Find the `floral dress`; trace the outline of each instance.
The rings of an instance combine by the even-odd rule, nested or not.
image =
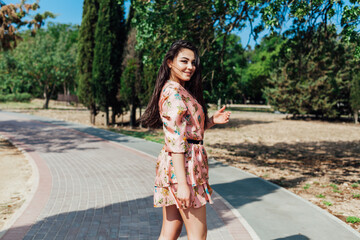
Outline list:
[[[159,111],[163,124],[163,128],[165,136],[165,144],[158,157],[156,167],[156,174],[154,192],[154,206],[157,207],[169,206],[175,204],[179,208],[180,205],[176,197],[177,193],[177,180],[172,160],[172,153],[184,153],[185,157],[185,171],[188,185],[191,186],[190,191],[190,206],[198,208],[204,205],[208,202],[212,203],[211,196],[212,190],[209,185],[208,180],[208,160],[204,145],[189,143],[185,139],[202,140],[204,135],[205,116],[202,107],[188,91],[178,83],[174,81],[168,80],[165,84],[162,90],[159,102]]]

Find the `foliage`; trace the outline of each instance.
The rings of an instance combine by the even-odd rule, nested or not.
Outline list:
[[[326,26],[320,25],[313,34],[310,35],[306,32],[300,32],[293,38],[288,40],[281,49],[279,55],[279,64],[277,69],[273,73],[269,81],[270,85],[265,89],[265,93],[269,102],[276,108],[291,114],[315,114],[316,116],[331,117],[335,117],[341,114],[344,109],[348,106],[349,92],[349,84],[348,80],[341,77],[341,71],[345,61],[344,54],[345,50],[343,45],[337,39],[336,30],[334,26],[327,26],[327,32],[325,35],[323,30]],[[346,104],[343,109],[339,109],[338,103]]]
[[[265,101],[263,94],[264,89],[268,86],[268,81],[272,72],[277,68],[278,56],[281,48],[286,41],[280,36],[275,34],[263,38],[260,44],[256,46],[254,50],[247,51],[246,54],[247,62],[247,66],[243,70],[241,74],[241,79],[240,86],[243,94],[244,102],[250,100],[257,103]]]
[[[92,74],[94,53],[95,43],[95,32],[98,15],[99,4],[98,0],[85,0],[83,6],[83,13],[81,26],[79,32],[78,52],[77,61],[77,65],[78,73],[77,77],[78,81],[78,96],[80,101],[90,110],[91,116],[91,123],[95,125],[95,117],[97,113],[95,103],[94,89],[91,84],[92,80]]]
[[[327,206],[332,206],[333,204],[331,202],[327,201],[323,201],[323,205],[324,204]]]
[[[318,198],[325,198],[325,195],[321,194],[315,196]]]
[[[34,11],[38,9],[39,7],[38,1],[32,4],[25,4],[26,0],[22,0],[20,4],[6,4],[0,1],[0,51],[4,51],[15,48],[17,44],[17,40],[22,40],[21,36],[17,33],[16,28],[19,28],[25,25],[32,29],[32,34],[35,34],[37,29],[39,29],[44,23],[45,19],[49,18],[54,18],[54,14],[50,12],[46,12],[42,14],[38,13],[30,20],[25,20],[23,19],[29,15],[30,10]]]
[[[356,223],[360,222],[360,218],[354,216],[350,216],[346,218],[346,222],[355,223]]]
[[[152,94],[152,90],[155,82],[157,70],[160,65],[164,55],[172,42],[178,39],[185,39],[191,41],[199,48],[202,61],[203,71],[204,95],[206,100],[210,102],[215,102],[219,99],[228,98],[229,91],[233,91],[233,94],[238,94],[235,82],[235,79],[231,79],[226,64],[226,50],[230,50],[231,42],[235,43],[239,42],[228,36],[234,31],[243,29],[246,22],[255,19],[259,10],[258,6],[250,4],[246,1],[231,0],[231,1],[214,0],[210,1],[201,0],[195,2],[190,0],[172,1],[159,0],[157,1],[132,1],[136,10],[133,22],[137,30],[137,49],[142,52],[142,58],[144,65],[144,76],[147,87],[147,99]],[[256,28],[255,33],[261,29]],[[234,74],[232,69],[230,74]]]
[[[14,94],[0,95],[0,102],[28,102],[30,101],[32,97],[31,94],[27,93],[15,93],[17,94],[12,93]]]
[[[360,194],[353,193],[352,196],[353,194],[353,198],[360,198]]]
[[[48,103],[57,88],[63,85],[65,89],[69,89],[73,88],[75,84],[74,80],[76,72],[75,64],[76,48],[77,28],[73,26],[61,24],[49,24],[48,30],[39,30],[35,37],[31,37],[28,33],[24,34],[24,41],[20,43],[16,49],[11,52],[6,52],[1,55],[6,57],[0,59],[0,66],[1,78],[5,80],[1,86],[2,92],[15,93],[28,92],[35,96],[45,96],[44,108],[48,108]]]
[[[359,111],[360,109],[360,71],[354,74],[351,82],[350,99],[350,104],[351,108],[355,111]]]
[[[119,85],[121,73],[121,68],[123,49],[126,36],[125,31],[125,26],[123,4],[119,4],[116,0],[100,0],[99,13],[95,33],[95,43],[92,75],[92,84],[95,95],[95,102],[102,110],[106,112],[106,124],[109,124],[108,115],[108,109],[111,105],[113,111],[113,115],[116,114],[117,105],[118,103],[116,97]]]
[[[306,32],[310,34],[314,32],[321,25],[325,26],[324,29],[325,36],[327,32],[327,26],[331,26],[334,25],[336,20],[340,18],[340,25],[342,29],[340,34],[347,43],[355,43],[355,56],[359,58],[360,56],[360,34],[359,36],[360,10],[358,2],[354,0],[348,1],[339,0],[319,1],[312,1],[309,5],[307,1],[299,0],[295,0],[290,2],[283,0],[272,0],[260,2],[267,2],[261,10],[261,16],[262,20],[261,25],[269,28],[273,31],[282,32],[284,23],[291,22],[291,26],[284,34],[287,36],[295,37],[299,32]]]

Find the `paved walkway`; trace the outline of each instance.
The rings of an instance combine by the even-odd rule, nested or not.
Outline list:
[[[133,139],[123,139],[120,143],[105,140],[92,134],[100,135],[109,133],[102,130],[81,126],[82,131],[76,126],[66,125],[66,123],[54,121],[41,121],[37,117],[11,113],[0,112],[0,134],[9,138],[16,144],[25,150],[38,167],[39,185],[33,198],[22,215],[2,238],[3,240],[32,239],[157,239],[161,228],[162,214],[161,209],[153,207],[152,196],[155,162],[155,157],[138,151],[122,144],[126,141],[129,145]],[[215,204],[207,206],[208,216],[209,239],[251,239],[250,234],[242,225],[241,220],[225,205],[220,196],[214,195]],[[186,232],[182,231],[181,239],[186,239]]]
[[[10,137],[14,142],[24,148],[35,162],[39,170],[39,186],[32,200],[22,215],[2,239],[22,239],[24,235],[24,239],[156,239],[161,225],[161,210],[152,207],[152,193],[155,158],[161,149],[162,145],[82,125],[69,123],[33,116],[4,112],[0,112],[0,134]],[[345,240],[360,239],[360,234],[332,215],[286,190],[245,172],[211,160],[210,165],[210,183],[217,193],[214,197],[215,204],[207,206],[208,216],[209,239],[274,239],[303,240],[308,239]],[[184,230],[180,239],[186,239]]]

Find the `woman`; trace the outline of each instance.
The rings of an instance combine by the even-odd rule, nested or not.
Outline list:
[[[167,53],[159,70],[153,95],[141,120],[144,125],[151,127],[162,125],[165,135],[165,145],[161,151],[157,161],[154,194],[154,207],[163,207],[163,223],[159,239],[178,239],[184,222],[187,231],[188,239],[206,239],[207,230],[206,219],[206,202],[212,203],[211,196],[212,191],[208,182],[208,158],[202,142],[205,129],[208,129],[216,124],[223,124],[229,122],[230,112],[225,112],[225,107],[216,112],[210,119],[207,115],[207,111],[203,97],[200,66],[200,61],[197,49],[190,43],[182,39],[173,43]]]

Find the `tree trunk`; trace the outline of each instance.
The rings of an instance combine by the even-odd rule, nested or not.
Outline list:
[[[111,120],[112,125],[115,125],[116,123],[116,114],[117,114],[115,110],[114,111],[114,107],[112,107],[112,114],[111,118],[112,122]]]
[[[49,87],[47,84],[44,88],[44,92],[45,102],[43,106],[44,109],[48,109],[49,102],[51,98],[51,96],[52,96],[55,89],[55,86],[57,85],[54,84],[51,90],[52,91],[49,91]]]
[[[46,94],[45,101],[43,107],[44,109],[48,109],[48,105],[49,105],[50,98],[49,94]]]
[[[104,125],[107,127],[109,124],[109,109],[107,105],[105,108],[105,117],[104,121],[105,119]]]
[[[135,126],[136,122],[136,104],[134,103],[132,103],[130,109],[131,107],[130,112],[130,127],[132,130]]]
[[[218,111],[221,107],[221,98],[218,99],[217,107]]]
[[[355,110],[354,112],[354,116],[355,124],[356,124],[360,123],[358,121],[358,114],[359,110]]]
[[[139,116],[140,114],[139,118],[141,118],[142,114],[141,106],[139,106]],[[140,128],[142,128],[142,123],[140,120]]]
[[[97,113],[95,104],[92,104],[90,108],[90,121],[92,125],[95,125],[95,121]]]

